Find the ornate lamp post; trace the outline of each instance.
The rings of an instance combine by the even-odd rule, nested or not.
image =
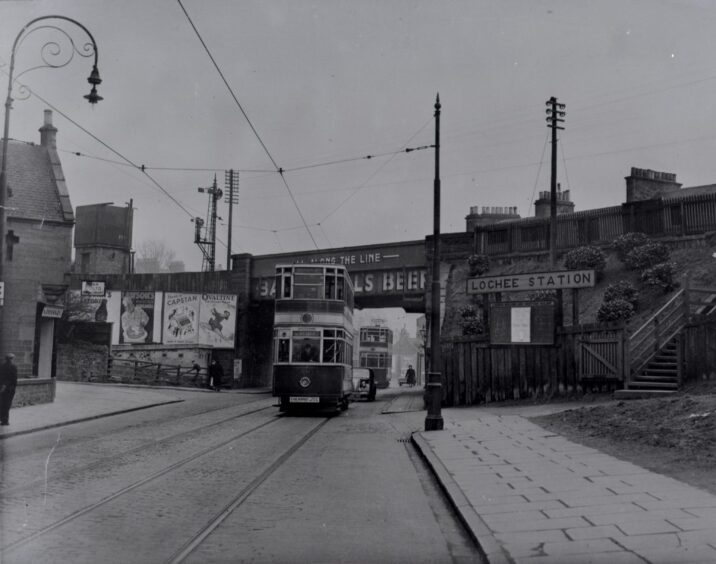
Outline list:
[[[91,73],[87,80],[92,86],[90,93],[84,96],[91,105],[103,99],[97,93],[97,87],[101,82],[97,65],[98,53],[96,42],[87,28],[73,19],[59,15],[50,15],[36,18],[27,23],[18,34],[13,44],[10,61],[2,143],[2,160],[0,170],[0,281],[3,281],[5,250],[7,183],[7,153],[9,133],[9,120],[13,102],[12,93],[13,82],[29,71],[41,68],[60,68],[69,64],[77,53],[81,57],[95,57]],[[40,53],[42,63],[25,70],[14,78],[14,71],[16,51],[27,37],[36,32],[49,30],[56,33],[57,39],[48,41],[42,45]],[[84,31],[90,40],[78,45],[69,32],[58,25],[62,23],[70,23]],[[30,91],[26,86],[20,85],[20,91],[25,91],[26,95],[22,99],[29,97]],[[62,50],[65,43],[69,43],[69,49]]]

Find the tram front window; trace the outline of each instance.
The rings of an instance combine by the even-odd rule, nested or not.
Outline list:
[[[288,339],[283,338],[278,340],[277,355],[277,362],[289,362],[289,347],[290,343]]]
[[[294,271],[294,282],[293,295],[294,299],[322,299],[324,295],[324,278],[322,269],[305,269]]]
[[[293,362],[319,362],[320,339],[304,339],[306,338],[294,341],[293,352]]]

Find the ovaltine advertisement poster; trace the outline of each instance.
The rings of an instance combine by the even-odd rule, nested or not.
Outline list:
[[[199,329],[199,343],[210,345],[216,348],[232,348],[234,344],[234,335],[236,323],[236,295],[218,294],[202,294],[201,299]]]
[[[122,298],[120,322],[120,344],[139,344],[152,343],[159,339],[155,329],[155,322],[158,317],[155,313],[155,299],[160,296],[155,296],[155,292],[132,292],[128,291],[122,293]]]
[[[165,293],[163,344],[195,344],[199,342],[199,322],[200,294],[172,293]]]

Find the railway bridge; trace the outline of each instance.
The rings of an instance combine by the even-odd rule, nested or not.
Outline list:
[[[234,349],[215,349],[214,353],[226,367],[233,366],[241,375],[242,386],[265,386],[271,382],[271,352],[273,329],[275,266],[279,264],[333,264],[346,266],[353,280],[356,307],[360,309],[369,308],[400,307],[411,313],[428,313],[430,302],[432,236],[423,240],[266,255],[237,254],[232,256],[232,267],[231,271],[148,274],[74,274],[69,286],[77,292],[90,276],[92,281],[103,281],[107,292],[135,292],[208,293],[236,295],[236,327]],[[441,255],[446,259],[467,256],[473,249],[473,238],[471,233],[455,233],[441,235]],[[156,339],[153,344],[132,346],[148,357],[153,352],[165,357],[161,350],[164,346]],[[162,315],[160,311],[154,313],[154,317]],[[157,326],[155,336],[162,330]],[[441,275],[446,277],[447,269]]]

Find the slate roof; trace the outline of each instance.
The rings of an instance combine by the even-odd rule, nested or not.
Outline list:
[[[29,219],[44,221],[74,222],[74,216],[67,191],[57,151],[43,146],[10,140],[8,146],[8,167],[7,172],[8,180],[7,217]]]

